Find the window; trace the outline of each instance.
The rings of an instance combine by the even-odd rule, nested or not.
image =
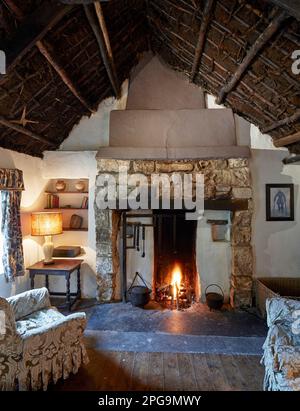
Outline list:
[[[2,261],[3,247],[3,241],[1,229],[2,223],[2,212],[1,195],[1,191],[0,193],[0,275],[4,273],[3,265]]]

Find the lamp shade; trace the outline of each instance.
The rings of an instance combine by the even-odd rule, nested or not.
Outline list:
[[[63,230],[62,229],[62,214],[59,212],[39,212],[31,214],[31,236],[46,236],[53,235],[62,234]]]

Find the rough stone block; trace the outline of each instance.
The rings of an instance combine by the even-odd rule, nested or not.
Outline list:
[[[236,276],[252,276],[253,274],[253,258],[252,247],[250,246],[232,246],[232,274]]]
[[[251,241],[251,227],[249,226],[242,227],[244,226],[233,225],[232,228],[232,244],[236,246],[237,245],[245,246],[246,245],[250,245]]]
[[[192,162],[162,162],[164,163],[157,162],[156,165],[156,172],[159,173],[163,173],[182,172],[192,172],[194,169],[194,163]]]
[[[106,159],[98,159],[97,162],[97,167],[99,172],[119,172],[119,168],[122,167],[126,168],[128,171],[130,168],[130,160],[124,160]]]
[[[250,291],[239,291],[232,288],[230,294],[230,302],[232,307],[236,308],[251,307],[252,305],[252,292]]]
[[[97,209],[99,210],[95,210],[95,214],[96,226],[98,228],[105,229],[109,229],[111,226],[111,210],[105,210]]]
[[[237,199],[248,199],[252,198],[252,189],[248,187],[249,188],[243,187],[245,188],[237,187],[233,187],[232,190],[232,198]]]
[[[106,244],[102,243],[98,243],[97,246],[97,256],[101,258],[104,257],[112,257],[112,245],[108,243]]]
[[[154,173],[155,169],[155,163],[154,161],[150,161],[144,160],[146,161],[133,161],[133,172],[137,173],[148,174]]]
[[[240,277],[236,276],[232,276],[231,279],[231,284],[232,286],[235,290],[238,293],[242,291],[252,291],[253,279],[252,277],[245,277],[247,276]]]
[[[103,244],[111,244],[111,236],[112,234],[110,230],[106,229],[101,229],[103,228],[97,226],[96,235],[96,242],[97,248],[101,246]]]
[[[237,168],[248,167],[249,165],[249,160],[247,159],[243,159],[239,158],[241,159],[230,159],[228,160],[228,164],[230,168]]]
[[[106,257],[98,255],[97,254],[96,269],[97,273],[102,275],[103,276],[104,276],[109,273],[112,273],[113,271],[113,262],[111,257]]]
[[[250,227],[251,225],[252,217],[252,213],[249,211],[238,211],[234,213],[232,222],[233,226],[244,227]]]
[[[236,187],[250,187],[250,173],[248,168],[239,168],[235,169],[231,169],[215,170],[209,174],[210,184],[222,185]]]
[[[212,185],[205,185],[204,188],[204,195],[205,199],[214,199],[216,195],[215,187]]]
[[[113,282],[113,278],[114,274],[109,273],[105,274],[107,275],[97,274],[96,280],[97,284],[97,290],[96,297],[98,301],[102,303],[106,302],[110,302],[113,298],[114,291]]]
[[[198,167],[200,171],[205,171],[220,169],[225,169],[228,167],[228,163],[227,160],[222,160],[216,159],[218,160],[200,160],[198,163]]]

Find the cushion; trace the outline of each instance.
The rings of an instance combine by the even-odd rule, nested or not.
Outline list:
[[[25,317],[20,320],[16,321],[16,327],[19,334],[23,336],[33,330],[56,322],[66,317],[63,314],[59,313],[57,309],[53,307],[50,308],[47,308],[33,313]]]
[[[32,313],[51,306],[48,289],[46,287],[32,290],[21,293],[7,299],[7,300],[12,307],[15,315],[15,319],[18,320]]]

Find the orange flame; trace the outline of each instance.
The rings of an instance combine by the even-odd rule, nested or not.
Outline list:
[[[173,269],[172,273],[172,277],[171,284],[173,287],[173,294],[175,300],[177,297],[178,290],[180,289],[181,280],[182,276],[181,269],[178,264],[176,264]]]

